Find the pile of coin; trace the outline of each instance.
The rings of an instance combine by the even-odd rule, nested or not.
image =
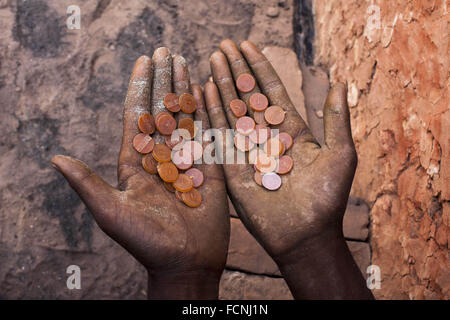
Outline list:
[[[196,133],[196,128],[192,119],[188,118],[182,118],[177,122],[171,113],[181,112],[191,114],[196,110],[197,106],[195,98],[190,94],[185,93],[179,96],[173,93],[168,93],[164,98],[164,104],[168,112],[163,111],[159,113],[154,117],[148,113],[142,114],[138,120],[138,127],[141,132],[134,137],[133,141],[133,145],[136,151],[144,155],[142,159],[142,165],[145,171],[153,175],[158,174],[167,190],[175,194],[176,198],[185,204],[190,207],[198,207],[202,201],[202,196],[198,188],[204,183],[204,176],[201,170],[192,167],[195,161],[201,159],[203,155],[203,146],[198,142],[193,140]],[[164,137],[165,143],[156,143],[152,137],[156,130]],[[172,134],[177,129],[183,129],[188,133],[189,137],[179,133],[179,139],[173,139]]]
[[[294,162],[290,156],[283,154],[293,146],[293,139],[287,132],[281,132],[275,135],[269,125],[280,125],[285,119],[285,111],[279,106],[269,106],[268,98],[263,93],[254,93],[249,97],[248,105],[243,101],[239,99],[232,100],[229,105],[230,109],[234,116],[238,118],[236,122],[236,133],[234,137],[234,144],[237,149],[243,152],[248,152],[248,159],[250,164],[253,164],[254,170],[254,179],[257,184],[269,190],[276,190],[280,188],[282,183],[280,175],[287,174],[292,170]],[[255,88],[256,82],[253,76],[249,74],[242,74],[236,80],[236,86],[239,91],[243,93],[251,92]],[[253,117],[247,116],[249,106],[252,111]]]

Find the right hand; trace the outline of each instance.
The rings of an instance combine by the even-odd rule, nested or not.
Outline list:
[[[231,100],[240,98],[248,104],[249,97],[256,92],[262,92],[267,96],[271,105],[281,106],[286,112],[286,119],[281,125],[273,127],[283,132],[288,132],[294,139],[294,145],[287,153],[294,159],[294,166],[291,172],[282,178],[282,187],[276,191],[269,191],[257,185],[253,179],[254,169],[249,165],[225,164],[224,168],[226,180],[231,199],[243,223],[277,263],[282,263],[307,241],[330,233],[342,239],[342,221],[357,163],[357,158],[351,132],[345,85],[337,84],[331,89],[324,107],[325,143],[321,146],[313,136],[305,122],[297,112],[277,74],[265,56],[250,41],[244,41],[239,48],[230,40],[224,40],[220,45],[221,51],[215,52],[210,59],[214,83],[210,82],[205,85],[205,98],[212,126],[216,128],[235,128],[236,118],[228,108]],[[241,93],[235,87],[235,79],[244,72],[253,75],[259,85],[251,93]]]

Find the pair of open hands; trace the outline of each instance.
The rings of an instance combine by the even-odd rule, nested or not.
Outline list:
[[[167,48],[158,48],[151,58],[144,56],[138,59],[132,72],[124,110],[123,137],[118,166],[118,188],[112,187],[79,160],[64,156],[55,156],[52,160],[53,166],[62,173],[92,213],[101,228],[146,267],[149,277],[149,298],[164,299],[217,299],[220,278],[225,266],[229,239],[229,215],[227,201],[227,190],[242,222],[278,265],[295,298],[371,298],[370,293],[346,246],[342,232],[342,221],[357,162],[356,152],[352,141],[345,85],[338,84],[332,88],[324,105],[325,143],[320,146],[296,110],[274,69],[262,53],[249,41],[242,42],[239,47],[230,40],[224,40],[210,59],[214,82],[205,83],[204,88],[190,83],[188,67],[183,57],[173,56]],[[223,130],[234,126],[236,119],[229,109],[230,101],[239,97],[247,103],[251,93],[262,92],[267,96],[271,105],[279,105],[287,112],[285,121],[276,127],[294,137],[295,144],[289,152],[295,163],[293,170],[283,178],[283,186],[276,192],[267,191],[253,183],[253,170],[250,165],[226,164],[200,165],[205,177],[205,183],[201,188],[203,202],[200,207],[192,209],[177,201],[156,176],[150,175],[143,170],[140,155],[133,149],[132,139],[138,133],[137,120],[143,110],[157,114],[163,107],[162,98],[169,92],[194,94],[198,105],[194,118],[203,122],[203,128],[211,127]],[[243,94],[236,90],[234,80],[242,73],[253,74],[258,84],[252,92]]]

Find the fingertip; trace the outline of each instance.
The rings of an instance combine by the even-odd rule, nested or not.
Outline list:
[[[133,79],[140,78],[144,78],[149,76],[151,67],[151,59],[147,56],[144,55],[137,59],[134,66],[132,73],[132,77]]]
[[[207,92],[211,92],[213,90],[217,90],[217,87],[213,81],[209,81],[204,84],[204,90],[206,95]]]
[[[164,61],[168,58],[172,58],[171,53],[169,49],[165,47],[158,47],[154,52],[152,58],[156,64],[158,62]]]
[[[244,40],[246,41],[243,41],[239,44],[239,48],[242,50],[259,50],[254,43],[248,40]]]
[[[219,46],[220,49],[225,51],[229,48],[232,47],[236,47],[236,45],[234,41],[230,39],[224,39],[226,40],[222,40]]]
[[[214,63],[218,63],[224,61],[224,59],[226,59],[225,55],[220,51],[215,51],[210,57],[210,62],[214,64]]]
[[[202,94],[203,92],[203,90],[201,86],[197,84],[192,84],[192,87],[191,85],[193,93]]]
[[[61,155],[56,155],[52,157],[51,162],[52,166],[56,168],[57,170],[61,170],[61,168],[67,160],[71,159],[73,159],[67,156]]]
[[[143,55],[139,57],[136,62],[143,63],[147,63],[152,60],[151,59],[151,58],[146,55]]]
[[[197,108],[203,109],[204,105],[203,104],[203,91],[201,87],[197,84],[192,84],[191,89],[192,89],[192,93],[194,97],[197,101]]]
[[[183,67],[187,67],[187,62],[185,58],[183,56],[179,55],[176,55],[173,57],[173,61],[174,65],[179,65]]]
[[[51,162],[52,167],[58,171],[60,171],[59,164],[59,158],[62,156],[58,155],[57,155],[52,157]]]
[[[332,111],[337,112],[345,111],[345,108],[347,108],[347,88],[345,83],[339,82],[332,86],[328,95],[326,103],[326,107],[330,108]]]

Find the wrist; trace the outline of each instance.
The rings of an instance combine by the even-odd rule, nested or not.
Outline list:
[[[301,242],[295,250],[275,258],[275,260],[293,295],[297,299],[374,299],[368,288],[361,272],[355,262],[349,250],[342,232],[337,229],[330,229],[315,237],[311,237]]]
[[[148,299],[165,300],[211,300],[218,299],[218,294],[221,272],[205,270],[186,271],[180,272],[160,273],[156,273],[148,270]]]
[[[330,229],[321,231],[313,234],[307,237],[298,243],[296,245],[292,250],[283,253],[273,258],[276,263],[281,267],[287,267],[298,264],[300,262],[309,260],[315,256],[329,256],[330,253],[335,253],[336,249],[341,250],[345,250],[346,244],[344,236],[341,228],[330,228]]]

